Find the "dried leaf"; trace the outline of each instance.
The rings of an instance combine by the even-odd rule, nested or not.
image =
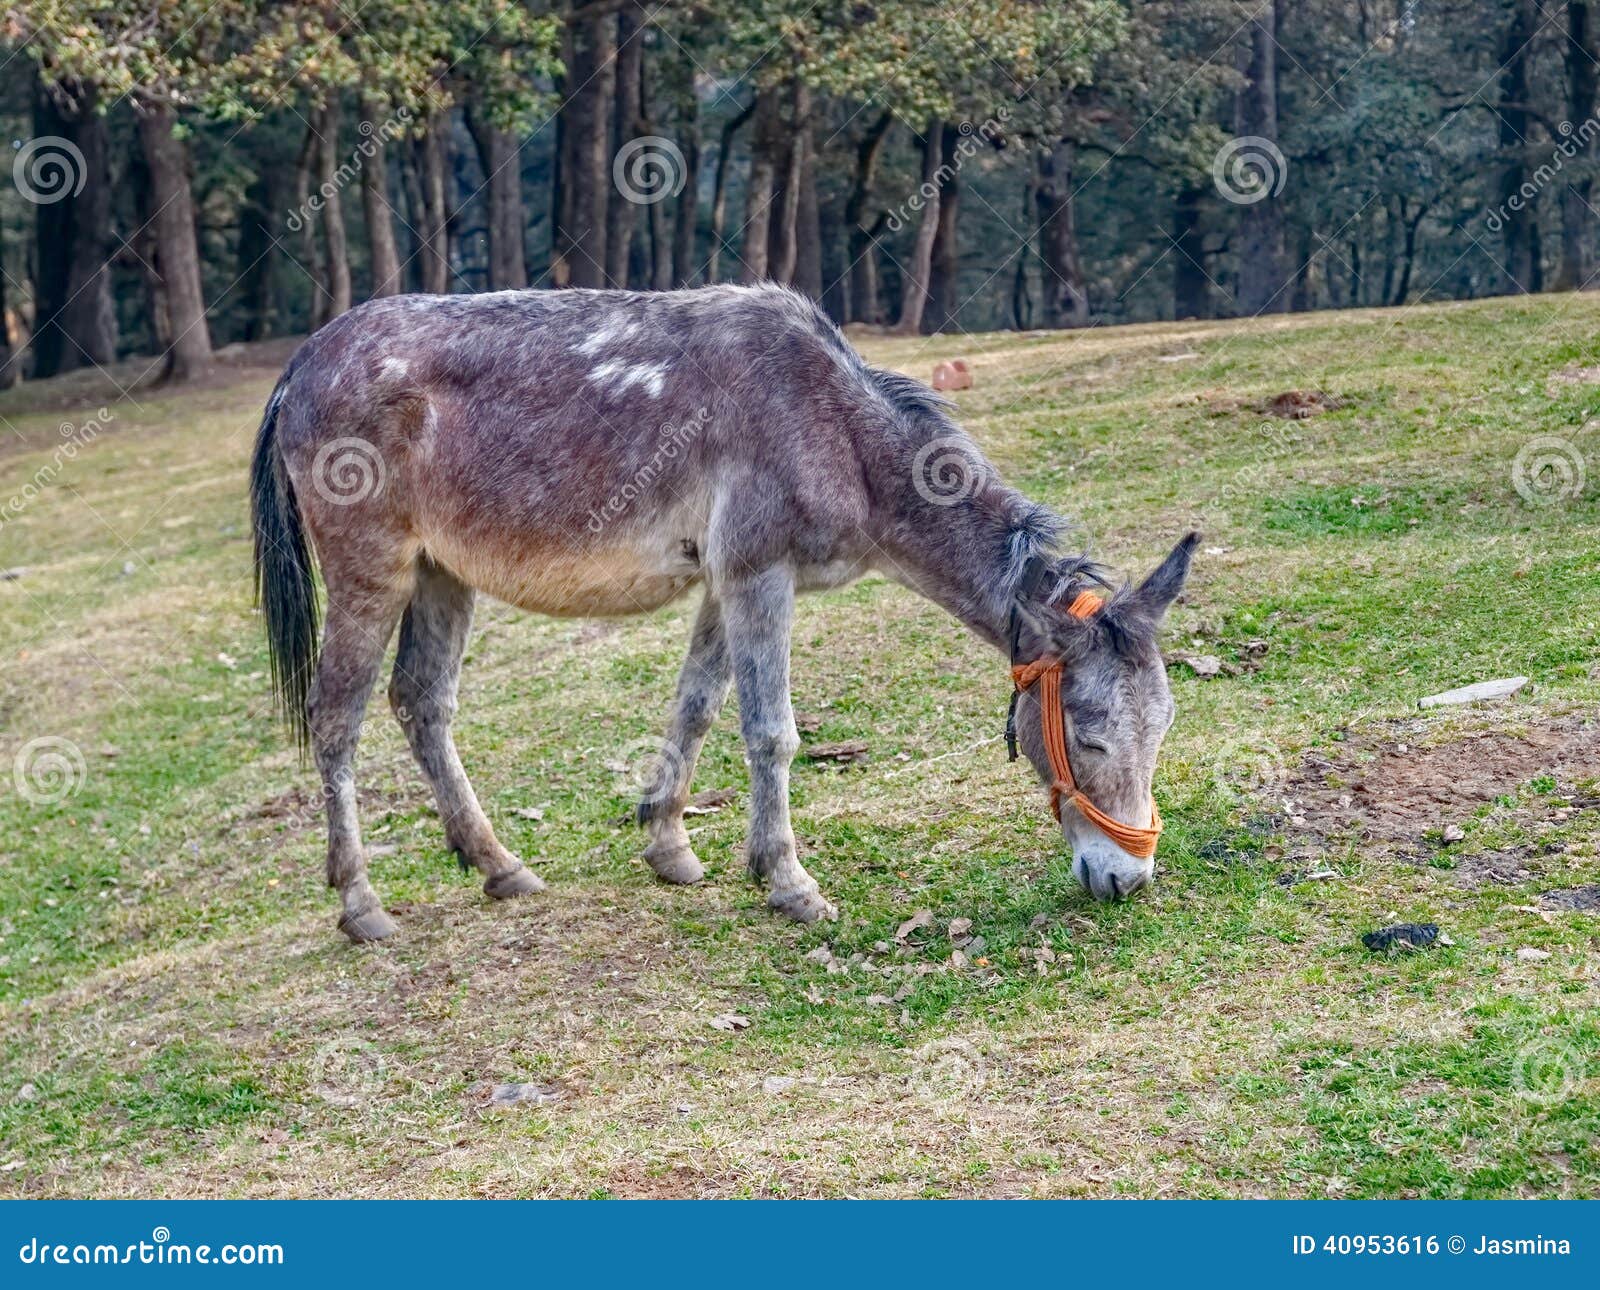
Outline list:
[[[934,920],[933,911],[924,909],[918,911],[899,926],[895,934],[895,940],[904,943],[914,931],[931,926]]]
[[[736,1014],[721,1014],[710,1019],[709,1023],[713,1028],[727,1032],[736,1032],[749,1028],[752,1023],[749,1018]]]

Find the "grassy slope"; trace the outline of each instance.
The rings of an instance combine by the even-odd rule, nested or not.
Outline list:
[[[262,636],[251,606],[243,464],[270,377],[113,405],[114,423],[0,534],[0,564],[29,570],[0,588],[0,766],[40,735],[68,737],[87,760],[77,793],[42,806],[0,786],[0,1190],[38,1194],[1593,1194],[1600,1191],[1596,920],[1521,911],[1543,889],[1596,880],[1594,810],[1555,824],[1525,886],[1466,888],[1446,859],[1420,866],[1341,842],[1314,858],[1338,877],[1305,884],[1250,784],[1451,684],[1516,672],[1534,677],[1532,692],[1488,716],[1440,715],[1418,741],[1486,720],[1512,727],[1593,703],[1600,610],[1600,489],[1547,510],[1527,507],[1511,488],[1511,460],[1531,434],[1558,433],[1589,449],[1600,386],[1546,383],[1552,370],[1600,359],[1593,297],[1566,297],[1224,324],[863,345],[872,359],[924,376],[937,358],[965,353],[977,374],[961,415],[1011,480],[1076,516],[1107,560],[1140,570],[1196,522],[1211,545],[1172,624],[1173,646],[1240,660],[1245,640],[1269,642],[1259,670],[1206,682],[1174,670],[1178,713],[1156,785],[1168,826],[1156,889],[1127,906],[1096,907],[1077,891],[1037,789],[996,743],[1008,685],[1000,662],[936,609],[877,579],[803,603],[795,639],[796,707],[822,719],[815,739],[867,738],[872,760],[848,771],[797,763],[793,805],[809,866],[845,912],[838,925],[802,930],[773,921],[740,871],[741,807],[703,817],[696,841],[712,879],[698,890],[664,890],[645,871],[608,759],[661,727],[692,605],[612,626],[544,621],[486,603],[466,670],[457,742],[503,838],[551,881],[543,898],[492,909],[447,858],[425,791],[381,702],[362,751],[365,812],[379,892],[404,912],[396,942],[358,951],[335,935],[311,781],[267,716]],[[36,475],[63,415],[32,411],[25,390],[0,401],[0,502]],[[1398,916],[1445,923],[1455,946],[1397,961],[1368,955],[1357,934]],[[568,1097],[549,1108],[480,1113],[476,1086],[514,1078],[562,1085]],[[1289,388],[1329,390],[1344,406],[1305,423],[1265,419],[1258,406]],[[710,740],[697,785],[744,785],[731,713]],[[971,917],[989,964],[946,971],[945,921]],[[1518,841],[1512,815],[1467,823],[1466,850]],[[886,953],[898,923],[926,907],[939,926]],[[1537,1101],[1519,1089],[1553,1062],[1563,1090]],[[754,1022],[733,1035],[707,1024],[728,1011]],[[828,943],[847,971],[806,958]]]

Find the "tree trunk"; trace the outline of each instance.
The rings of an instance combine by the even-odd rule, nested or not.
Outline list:
[[[194,213],[187,148],[174,134],[176,111],[166,103],[146,101],[135,104],[139,134],[150,181],[156,266],[161,278],[172,340],[167,353],[166,376],[182,382],[202,373],[210,364],[212,349],[203,293],[201,264]]]
[[[488,242],[488,286],[490,290],[524,289],[528,284],[524,240],[525,221],[521,187],[520,149],[513,133],[492,125],[479,103],[468,107],[466,121],[474,141],[485,177]]]
[[[341,165],[340,128],[342,115],[337,91],[329,89],[327,101],[318,114],[315,122],[318,134],[317,161],[321,225],[323,237],[323,286],[326,293],[327,319],[338,317],[352,306],[353,295],[341,191],[338,173]]]
[[[422,291],[431,294],[447,294],[451,280],[447,198],[447,142],[448,120],[436,117],[427,121],[421,134],[413,140],[420,218],[416,223],[420,253],[418,257]]]
[[[1043,323],[1049,329],[1086,327],[1090,320],[1090,309],[1077,246],[1073,184],[1074,147],[1070,140],[1061,139],[1038,153],[1039,178],[1036,197],[1043,278]]]
[[[607,228],[612,184],[610,169],[611,154],[610,115],[616,88],[616,48],[614,15],[586,16],[581,8],[570,18],[572,53],[568,80],[573,88],[562,108],[566,159],[562,169],[565,209],[567,280],[575,287],[601,288],[608,284]]]
[[[1245,79],[1235,98],[1235,136],[1265,140],[1244,154],[1258,159],[1251,168],[1264,186],[1265,194],[1241,206],[1238,257],[1238,312],[1248,316],[1285,311],[1287,304],[1287,277],[1282,202],[1275,191],[1282,179],[1276,148],[1278,135],[1275,6],[1267,3],[1249,22],[1250,41],[1243,53],[1240,70]]]
[[[776,90],[769,88],[758,91],[750,173],[747,189],[744,235],[741,254],[743,282],[750,283],[766,280],[769,276],[769,255],[772,227],[772,210],[776,185],[775,156],[780,151],[781,129]]]
[[[370,297],[377,298],[398,294],[403,288],[402,273],[393,225],[393,213],[388,194],[388,148],[383,133],[383,119],[376,101],[368,100],[363,103],[363,130],[361,182],[363,210],[368,239],[371,280]]]
[[[310,331],[316,331],[328,318],[328,297],[314,276],[317,254],[315,228],[316,218],[311,206],[311,188],[316,169],[318,141],[317,123],[314,119],[307,127],[294,166],[294,187],[295,213],[290,220],[291,229],[298,234],[300,242],[298,264],[312,283],[309,323]]]
[[[676,287],[693,286],[695,275],[695,247],[699,180],[701,161],[698,127],[698,104],[691,75],[680,99],[679,121],[685,167],[684,184],[678,196],[672,240],[672,285]]]
[[[718,272],[726,220],[726,196],[730,154],[734,135],[754,114],[756,105],[754,101],[723,124],[720,134],[711,213],[711,241],[706,280],[709,284],[718,281]]]
[[[258,341],[274,335],[277,323],[275,226],[278,215],[271,162],[263,158],[258,162],[259,168],[248,188],[240,212],[240,230],[237,247],[236,272],[243,315],[242,340]]]
[[[1418,229],[1429,208],[1428,203],[1423,203],[1416,212],[1406,217],[1404,199],[1402,199],[1401,213],[1405,221],[1401,269],[1393,297],[1390,303],[1397,306],[1405,304],[1409,293],[1415,259]]]
[[[883,220],[881,216],[870,225],[865,222],[883,142],[894,119],[893,113],[885,109],[869,127],[857,145],[855,167],[851,190],[846,202],[845,217],[849,239],[850,316],[856,321],[875,325],[881,321],[876,255],[876,238],[881,233]]]
[[[650,133],[645,123],[642,82],[645,22],[636,5],[629,5],[616,16],[616,53],[610,159],[614,159],[626,144]],[[606,254],[608,282],[615,288],[628,288],[630,256],[639,203],[619,190],[607,206]]]
[[[1174,275],[1173,279],[1174,317],[1179,320],[1188,318],[1203,319],[1212,317],[1210,282],[1205,265],[1204,235],[1201,225],[1201,213],[1206,190],[1197,184],[1189,184],[1179,190],[1174,205]]]
[[[1504,291],[1513,294],[1537,290],[1535,279],[1536,213],[1531,202],[1520,195],[1527,177],[1525,151],[1528,144],[1529,116],[1524,105],[1529,103],[1528,46],[1534,34],[1537,18],[1534,0],[1513,0],[1511,17],[1503,33],[1500,51],[1500,102],[1497,108],[1499,142],[1502,156],[1499,193],[1504,253]]]
[[[1561,206],[1562,228],[1562,259],[1555,286],[1559,290],[1584,290],[1595,272],[1593,196],[1595,184],[1591,175],[1582,172],[1564,185]],[[1594,22],[1586,0],[1569,0],[1567,7],[1567,38],[1565,53],[1568,91],[1566,117],[1569,128],[1576,129],[1594,117],[1600,80],[1596,71],[1600,56]],[[1586,170],[1589,161],[1585,156],[1578,164]]]
[[[0,227],[0,390],[12,388],[20,378],[20,366],[17,360],[19,346],[13,346],[10,323],[11,315],[7,300],[6,287],[7,280],[4,250],[3,227]]]
[[[1032,328],[1033,304],[1029,287],[1028,270],[1032,250],[1031,239],[1017,256],[1011,292],[1012,327],[1018,331]],[[1021,227],[1027,229],[1034,220],[1037,199],[1035,172],[1030,166],[1024,172]]]
[[[816,159],[812,124],[808,117],[800,128],[797,144],[800,155],[799,178],[799,198],[796,229],[796,262],[791,281],[795,288],[813,300],[821,300],[824,294],[821,214],[816,183]]]
[[[799,223],[806,157],[802,134],[808,127],[810,104],[809,92],[803,82],[797,79],[791,83],[788,114],[778,119],[775,134],[774,173],[778,177],[774,205],[778,218],[770,229],[769,275],[774,281],[787,285],[793,284],[799,253]]]
[[[92,85],[72,83],[49,89],[37,85],[34,108],[34,139],[65,138],[83,157],[82,171],[71,158],[64,171],[54,168],[62,182],[52,183],[51,167],[39,163],[51,155],[48,149],[34,153],[33,184],[47,196],[36,205],[35,327],[32,341],[34,378],[44,378],[83,366],[111,363],[116,358],[117,326],[111,291],[110,261],[112,249],[109,138],[105,118],[96,112],[97,92]]]
[[[958,217],[960,190],[957,174],[958,160],[957,147],[961,138],[957,126],[946,123],[942,130],[939,215],[931,266],[930,297],[928,307],[928,331],[937,333],[954,325],[960,308],[959,281]]]
[[[902,304],[895,330],[900,335],[920,335],[928,296],[933,248],[940,217],[940,196],[938,179],[942,152],[943,123],[936,118],[928,122],[922,144],[923,156],[921,194],[924,203],[910,259],[902,285]]]

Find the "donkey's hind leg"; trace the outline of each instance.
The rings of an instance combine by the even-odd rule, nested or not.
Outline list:
[[[702,746],[729,689],[731,671],[720,606],[708,590],[700,608],[692,634],[689,651],[679,675],[676,700],[660,757],[638,807],[638,819],[649,828],[650,841],[643,855],[653,871],[664,881],[683,884],[699,881],[705,872],[690,846],[684,820],[693,774]]]
[[[381,940],[397,930],[369,882],[359,826],[353,764],[364,716],[385,652],[409,588],[409,579],[394,586],[330,580],[324,640],[306,705],[314,754],[321,772],[329,833],[327,880],[340,894],[342,911],[338,926],[353,942]]]
[[[416,759],[434,791],[449,847],[485,875],[484,891],[495,899],[542,891],[545,884],[499,842],[467,778],[449,728],[456,708],[460,666],[471,627],[475,593],[455,576],[423,557],[417,563],[415,590],[403,619],[389,699]]]

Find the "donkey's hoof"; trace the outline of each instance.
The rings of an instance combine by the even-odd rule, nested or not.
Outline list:
[[[810,923],[823,919],[836,920],[838,916],[837,910],[816,888],[798,888],[785,891],[775,891],[770,894],[768,901],[769,908],[797,922]]]
[[[705,876],[704,868],[691,848],[685,845],[673,847],[648,847],[644,853],[644,858],[658,878],[667,883],[682,885],[697,883]]]
[[[492,876],[483,884],[483,891],[492,898],[502,900],[540,892],[546,889],[545,882],[523,865]]]
[[[357,944],[384,940],[394,934],[398,929],[396,922],[379,906],[374,906],[358,914],[344,913],[339,920],[338,927],[351,941]]]

